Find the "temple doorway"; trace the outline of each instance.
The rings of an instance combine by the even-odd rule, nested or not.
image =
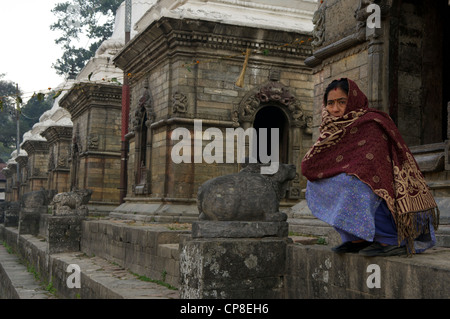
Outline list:
[[[267,138],[261,141],[267,143],[267,156],[272,156],[271,141],[271,128],[278,128],[279,135],[278,144],[279,159],[281,163],[288,163],[289,156],[288,158],[289,149],[288,151],[289,139],[289,127],[288,120],[286,116],[282,110],[278,107],[274,106],[267,106],[260,109],[255,116],[253,127],[256,129],[258,138],[257,137],[258,153],[258,161],[260,161],[260,139],[262,135],[259,131],[263,128],[267,128]]]

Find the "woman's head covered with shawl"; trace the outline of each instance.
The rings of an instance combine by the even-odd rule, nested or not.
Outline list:
[[[341,78],[331,82],[327,87],[323,96],[322,115],[322,122],[320,127],[320,131],[329,130],[333,131],[336,129],[335,125],[342,121],[346,122],[346,120],[355,118],[368,111],[369,110],[367,97],[359,88],[355,82],[347,78]],[[338,89],[342,90],[347,96],[347,105],[344,114],[340,117],[333,116],[327,109],[328,97],[329,93],[334,90],[338,90]],[[329,127],[330,123],[332,127]]]

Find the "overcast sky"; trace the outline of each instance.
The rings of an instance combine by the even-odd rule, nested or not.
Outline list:
[[[63,77],[57,75],[51,64],[61,57],[62,52],[54,42],[59,33],[50,30],[50,25],[56,21],[56,17],[51,12],[57,2],[65,2],[65,0],[0,0],[0,74],[7,73],[3,80],[8,80],[17,83],[24,93],[24,100],[27,100],[34,92],[46,90],[50,87],[54,88],[65,81]]]

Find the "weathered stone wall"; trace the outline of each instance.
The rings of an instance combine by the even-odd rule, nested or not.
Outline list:
[[[88,255],[95,255],[117,263],[135,273],[157,280],[162,280],[174,286],[179,287],[179,256],[178,249],[171,249],[170,245],[177,246],[182,235],[188,233],[188,231],[171,231],[167,227],[155,225],[151,227],[132,226],[124,227],[119,223],[100,221],[83,222],[82,227],[81,250]]]
[[[411,257],[363,257],[356,254],[335,254],[326,246],[317,245],[283,244],[277,239],[256,239],[249,239],[246,246],[233,245],[242,241],[224,238],[222,246],[219,239],[209,244],[207,239],[200,242],[204,245],[204,260],[197,259],[190,265],[204,271],[208,280],[203,283],[205,287],[214,281],[234,287],[245,299],[262,296],[267,298],[272,291],[274,298],[297,299],[357,298],[396,299],[449,299],[450,272],[449,265],[450,252],[444,248],[436,249]],[[30,235],[19,235],[17,228],[0,226],[0,241],[5,242],[39,274],[41,279],[52,284],[61,298],[117,298],[114,289],[109,290],[86,278],[95,268],[89,268],[77,255],[84,253],[106,259],[141,275],[161,280],[164,272],[166,282],[179,288],[179,264],[181,252],[176,248],[180,242],[191,237],[182,231],[170,231],[129,225],[125,226],[105,221],[84,221],[83,226],[82,251],[74,253],[68,262],[58,254],[48,255],[47,242]],[[79,263],[81,270],[81,289],[69,289],[66,283],[68,275],[67,265]],[[226,265],[230,266],[228,259],[219,264],[206,264],[210,260],[220,260],[228,248],[228,253],[236,257],[236,263],[229,269],[242,280],[226,283]],[[267,275],[267,281],[258,280],[260,291],[246,285],[246,276],[256,270]],[[373,270],[368,271],[368,266],[374,264],[380,267],[379,278],[380,288],[370,288],[368,283],[375,283]],[[273,262],[267,269],[260,268],[264,259],[275,261],[279,257],[286,261],[286,269]],[[274,288],[273,282],[278,284],[278,291],[264,290],[264,284]],[[257,247],[266,247],[271,249],[258,251]],[[227,296],[211,295],[211,298],[219,298]],[[256,252],[261,258],[256,260]]]
[[[445,84],[447,78],[445,74],[445,46],[442,42],[447,31],[445,22],[450,11],[444,2],[408,1],[381,1],[376,3],[380,6],[380,28],[368,27],[367,20],[373,11],[368,13],[365,9],[370,2],[358,0],[323,1],[315,15],[314,47],[312,56],[307,59],[307,64],[313,67],[315,89],[314,116],[314,141],[318,134],[318,126],[320,122],[320,108],[322,104],[321,98],[326,87],[332,80],[347,76],[357,83],[369,99],[369,106],[382,110],[389,114],[397,125],[407,144],[411,146],[443,142],[447,130],[442,119],[446,117]]]
[[[6,178],[5,193],[5,202],[12,201],[13,201],[13,176],[15,175],[12,171],[9,165],[7,168],[3,170],[3,174],[4,173]]]
[[[69,161],[71,149],[72,131],[72,126],[50,126],[40,134],[46,138],[49,144],[49,155],[47,167],[48,167],[48,181],[46,189],[51,190],[56,190],[58,193],[70,191],[70,172]]]
[[[21,190],[21,194],[36,191],[47,186],[47,182],[48,174],[47,174],[49,154],[48,151],[48,145],[47,141],[35,140],[27,140],[22,144],[22,148],[26,151],[28,155],[28,159],[26,167],[27,168],[26,172],[21,173],[21,181],[27,184],[25,189]]]
[[[47,173],[46,169],[48,165],[48,153],[37,153],[29,156],[29,160],[28,167],[30,168],[29,172],[28,181],[28,191],[30,192],[38,190],[47,186]]]
[[[354,14],[358,7],[361,0],[332,0],[330,1],[323,1],[322,5],[326,6],[325,15],[325,28],[326,32],[322,46],[326,46],[331,44],[338,40],[343,38],[355,32],[355,19]]]
[[[444,16],[446,8],[442,8],[442,4],[438,1],[430,3],[411,1],[403,1],[399,6],[398,10],[400,13],[394,34],[394,41],[397,41],[391,45],[396,45],[399,57],[397,61],[398,83],[398,106],[397,113],[398,125],[408,145],[417,145],[434,143],[443,141],[443,123],[442,118],[446,108],[446,101],[443,101],[443,93],[441,88],[445,74],[443,46],[442,42],[445,37],[442,28],[446,23]]]
[[[21,154],[21,155],[16,157],[15,160],[17,164],[18,166],[19,164],[20,178],[20,194],[23,194],[29,191],[29,180],[28,182],[29,170],[28,165],[29,159],[28,155]]]
[[[448,286],[450,279],[450,273],[445,261],[448,256],[448,250],[441,251],[441,256],[438,252],[416,255],[411,258],[403,257],[378,257],[370,258],[362,257],[357,254],[347,254],[341,255],[330,251],[328,247],[295,245],[289,245],[287,249],[287,264],[285,282],[286,298],[299,299],[327,299],[331,298],[344,299],[439,299],[450,297]],[[375,272],[369,265],[379,266],[379,288],[368,285],[375,282],[374,277]]]

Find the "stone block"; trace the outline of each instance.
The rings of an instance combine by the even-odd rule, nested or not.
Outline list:
[[[42,206],[38,208],[21,208],[19,215],[19,221],[18,226],[20,234],[30,234],[35,235],[39,234],[40,219],[43,214],[47,214],[47,206]]]
[[[211,298],[232,299],[244,298],[248,299],[257,298],[282,298],[284,269],[287,240],[279,238],[245,239],[209,239],[186,240],[182,244],[180,258],[180,278],[181,282],[180,291],[181,298],[207,299]]]
[[[84,217],[74,216],[47,216],[47,236],[48,250],[50,254],[73,251],[80,251],[81,231],[82,227],[81,226]]]
[[[192,238],[251,238],[274,237],[288,237],[289,225],[287,222],[256,222],[234,221],[200,221],[192,223]]]
[[[8,202],[8,203],[4,211],[4,226],[7,227],[17,227],[19,222],[20,204],[19,202]]]
[[[7,202],[0,202],[0,224],[3,224],[4,223],[5,211],[7,207]]]

